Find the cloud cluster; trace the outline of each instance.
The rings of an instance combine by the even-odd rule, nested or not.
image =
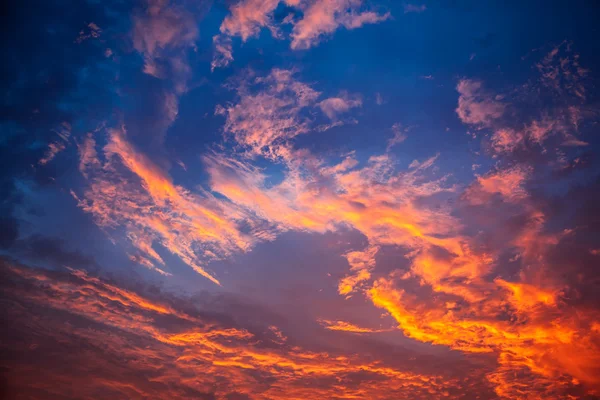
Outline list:
[[[548,172],[548,164],[537,165],[539,157],[523,161],[516,156],[523,150],[544,154],[544,146],[553,138],[576,140],[571,130],[581,121],[576,103],[556,104],[521,122],[510,96],[492,94],[480,80],[464,79],[458,83],[458,118],[479,132],[490,132],[487,149],[498,162],[492,169],[461,187],[437,169],[437,154],[402,167],[389,152],[390,147],[404,140],[405,131],[397,125],[386,152],[359,161],[353,153],[331,160],[296,145],[300,135],[321,134],[313,111],[318,110],[334,123],[351,110],[362,105],[361,97],[342,92],[336,97],[321,99],[321,93],[299,80],[293,70],[273,69],[268,75],[240,81],[234,101],[216,109],[225,118],[224,139],[234,142],[229,150],[218,146],[201,157],[209,178],[208,186],[194,193],[174,184],[169,176],[128,141],[125,128],[110,130],[101,160],[91,135],[80,146],[80,168],[91,184],[78,202],[106,230],[123,229],[133,247],[132,260],[166,273],[159,249],[166,249],[207,278],[219,282],[206,268],[209,262],[251,249],[257,242],[270,241],[288,230],[322,234],[350,229],[364,236],[367,246],[344,253],[350,271],[338,281],[337,292],[346,298],[361,296],[393,317],[405,337],[477,355],[483,353],[495,356],[497,368],[486,371],[487,382],[501,398],[543,393],[549,398],[599,389],[596,372],[599,333],[596,312],[569,301],[570,283],[552,274],[552,251],[567,242],[578,226],[556,229],[551,210],[530,191],[529,182]],[[278,3],[265,3],[256,15],[255,4],[239,3],[223,30],[246,39],[272,23],[269,14]],[[407,266],[381,272],[377,259],[382,248],[400,248]],[[375,329],[365,328],[340,320],[321,320],[327,330],[374,333]],[[255,370],[256,359],[246,354],[221,362],[225,365]],[[274,183],[262,166],[265,162],[277,167],[281,174]],[[279,357],[271,364],[259,357],[261,366],[296,365]],[[312,366],[298,366],[295,371],[314,371]],[[564,354],[583,354],[566,362]],[[545,71],[539,84],[548,87]],[[580,89],[572,96],[581,101]]]
[[[172,399],[195,398],[240,398],[285,399],[316,395],[323,398],[344,398],[364,396],[374,399],[387,399],[391,395],[408,395],[416,399],[455,395],[471,382],[461,382],[450,375],[427,374],[411,370],[410,364],[404,366],[371,361],[363,354],[345,355],[333,349],[316,351],[288,343],[281,331],[271,325],[254,333],[244,327],[233,325],[214,313],[208,315],[189,300],[172,298],[132,290],[77,270],[66,272],[34,270],[1,259],[2,289],[11,307],[3,309],[3,316],[10,318],[12,333],[19,333],[19,337],[2,335],[2,349],[10,354],[21,354],[4,372],[8,382],[7,393],[18,393],[43,398],[60,395],[89,398],[109,396],[119,398],[167,397]],[[54,367],[37,369],[35,380],[31,373],[32,359],[39,366]],[[485,394],[486,388],[481,386],[475,389]],[[76,371],[69,365],[77,365]]]
[[[268,28],[273,36],[278,38],[282,36],[280,27],[273,19],[273,14],[280,4],[299,10],[302,14],[301,19],[295,19],[292,13],[282,23],[291,23],[293,27],[290,36],[291,40],[290,47],[295,50],[306,49],[315,46],[325,37],[336,31],[340,26],[349,30],[356,29],[366,24],[374,24],[384,21],[390,17],[389,13],[382,14],[369,10],[363,10],[363,0],[270,0],[266,1],[256,0],[241,0],[231,6],[230,10],[231,14],[224,19],[220,28],[221,33],[213,38],[215,45],[215,56],[212,64],[212,68],[227,66],[233,59],[231,51],[231,38],[239,36],[244,43],[250,38],[258,36],[261,29]]]
[[[98,158],[94,138],[89,135],[80,147],[80,166],[82,174],[88,178],[90,184],[81,198],[73,192],[81,208],[92,214],[97,224],[104,229],[113,230],[124,227],[126,236],[138,254],[131,255],[142,264],[163,273],[168,273],[156,265],[164,266],[165,262],[154,246],[159,245],[178,257],[197,272],[214,282],[219,281],[203,268],[206,261],[220,258],[234,251],[247,249],[252,240],[238,230],[236,222],[240,217],[235,208],[218,201],[208,193],[195,194],[173,184],[169,176],[146,156],[135,149],[127,140],[125,129],[108,130],[108,143],[103,147],[104,161]]]
[[[482,81],[467,79],[462,79],[457,86],[457,90],[459,94],[458,105],[456,112],[463,123],[486,127],[490,125],[494,120],[500,118],[504,112],[504,105],[498,99],[486,92],[482,86]]]

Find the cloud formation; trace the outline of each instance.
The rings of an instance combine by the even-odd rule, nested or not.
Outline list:
[[[105,229],[125,228],[125,234],[135,250],[141,254],[132,256],[144,265],[163,273],[165,262],[154,246],[159,245],[178,257],[197,272],[215,283],[220,282],[204,268],[205,261],[216,259],[249,247],[252,240],[239,231],[235,222],[240,216],[236,210],[218,201],[208,193],[195,194],[172,183],[171,178],[147,157],[135,149],[127,140],[124,128],[108,130],[108,142],[103,149],[105,160],[101,161],[97,156],[93,138],[89,136],[80,148],[80,168],[82,173],[89,178],[90,185],[81,197],[73,193],[82,209],[92,214],[97,224]]]
[[[451,376],[427,375],[372,361],[361,355],[348,356],[334,352],[316,351],[279,342],[278,330],[272,327],[260,334],[251,332],[243,327],[227,325],[216,316],[207,317],[196,307],[182,299],[164,297],[160,300],[125,289],[77,270],[68,273],[34,270],[2,260],[3,290],[11,304],[18,305],[2,312],[11,319],[11,329],[22,334],[21,340],[3,336],[3,351],[26,353],[8,369],[9,392],[45,397],[64,392],[69,387],[80,395],[140,398],[155,396],[174,398],[255,398],[286,399],[314,394],[327,398],[336,398],[342,390],[345,397],[366,395],[374,399],[386,399],[391,394],[408,394],[417,399],[455,391],[462,385]],[[62,359],[64,365],[76,362],[81,367],[66,376],[62,367],[45,369],[33,381],[28,369],[30,357],[36,357],[41,364]],[[31,317],[38,312],[43,312],[36,324]]]
[[[334,32],[389,20],[391,14],[374,2],[355,0],[230,1],[212,8],[208,19],[201,23],[209,2],[150,0],[132,5],[77,3],[69,13],[47,1],[43,19],[35,16],[8,46],[0,141],[0,283],[6,327],[1,333],[3,383],[8,383],[8,397],[55,398],[357,399],[470,399],[585,399],[600,396],[600,303],[597,266],[600,249],[600,170],[596,159],[598,115],[593,69],[594,54],[579,55],[570,41],[535,48],[509,69],[492,61],[518,40],[529,45],[543,34],[495,41],[490,33],[472,43],[463,39],[477,27],[488,30],[497,17],[473,18],[484,6],[467,11],[453,5],[452,18],[424,28],[411,23],[373,27],[382,38],[377,43]],[[237,68],[206,75],[208,71],[231,63],[238,42],[262,47],[239,56]],[[394,14],[425,11],[426,6],[387,2]],[[420,43],[440,42],[449,51],[423,56]],[[319,51],[303,51],[335,37],[324,64]],[[388,40],[398,43],[402,51],[389,55]],[[568,31],[553,23],[553,37]],[[517,81],[509,73],[519,69]]]
[[[500,118],[504,112],[504,105],[490,94],[484,91],[481,81],[467,79],[463,79],[458,84],[456,88],[459,94],[458,105],[456,112],[463,123],[486,127],[490,125],[494,120]]]
[[[270,0],[266,1],[252,0],[240,0],[230,8],[231,14],[224,19],[220,27],[221,34],[214,37],[215,47],[215,55],[212,64],[213,68],[226,66],[233,60],[230,43],[232,37],[240,37],[243,42],[258,35],[262,28],[267,28],[275,38],[282,38],[281,26],[273,20],[273,14],[280,4],[299,10],[302,14],[302,18],[296,19],[291,15],[283,20],[283,24],[290,23],[294,26],[290,35],[290,48],[294,50],[307,49],[317,45],[326,37],[341,27],[351,30],[359,28],[366,24],[375,24],[386,20],[390,17],[389,13],[382,14],[368,10],[363,10],[363,0]]]

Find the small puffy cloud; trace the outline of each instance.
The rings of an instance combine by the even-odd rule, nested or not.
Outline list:
[[[346,92],[342,92],[339,96],[326,99],[318,103],[319,107],[326,116],[331,120],[337,120],[340,114],[347,113],[351,108],[362,107],[362,100],[360,96],[356,95],[350,95]]]
[[[499,118],[503,115],[505,109],[505,105],[497,100],[494,96],[485,91],[481,81],[468,79],[463,79],[458,84],[456,88],[459,94],[458,105],[456,112],[463,123],[477,126],[488,127],[495,120]]]

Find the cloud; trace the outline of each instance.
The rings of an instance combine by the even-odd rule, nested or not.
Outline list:
[[[542,146],[546,145],[549,140],[558,138],[562,139],[561,146],[567,146],[571,145],[584,146],[588,144],[578,139],[572,132],[577,133],[577,128],[573,123],[573,117],[572,113],[577,111],[567,109],[566,111],[555,111],[552,115],[544,114],[538,119],[533,120],[523,128],[517,129],[500,125],[493,133],[491,137],[491,145],[493,150],[500,154],[505,154]]]
[[[304,14],[303,18],[294,25],[291,36],[292,40],[291,45],[291,49],[307,49],[319,43],[324,36],[333,32],[342,26],[349,30],[358,28],[366,24],[374,24],[384,21],[390,17],[390,13],[381,14],[371,11],[360,12],[358,10],[362,3],[362,0],[325,0],[313,2],[303,10]]]
[[[133,30],[132,35],[134,48],[144,56],[144,72],[157,78],[174,77],[177,81],[175,85],[178,93],[184,92],[187,78],[190,74],[190,70],[185,51],[194,46],[199,34],[197,23],[192,13],[180,6],[159,0],[148,0],[143,10],[139,10],[133,17]]]
[[[580,56],[572,50],[572,42],[564,41],[553,48],[541,61],[536,64],[536,67],[540,73],[540,81],[546,87],[554,91],[559,95],[567,94],[575,97],[582,101],[586,100],[586,92],[585,79],[590,71],[581,66],[579,60]]]
[[[405,3],[403,6],[404,6],[404,12],[405,14],[410,13],[421,13],[427,10],[427,9],[426,5],[422,4],[423,5],[417,5]]]
[[[203,276],[218,284],[217,279],[205,270],[204,263],[227,255],[234,251],[243,251],[250,246],[251,240],[239,231],[235,221],[242,216],[233,208],[215,199],[207,193],[195,194],[173,184],[169,176],[146,156],[135,149],[127,140],[125,129],[108,130],[108,143],[103,147],[105,162],[95,158],[94,142],[89,136],[80,149],[80,168],[84,176],[88,176],[90,184],[81,198],[73,193],[82,209],[92,214],[96,223],[104,229],[113,230],[118,227],[125,228],[127,237],[133,247],[146,259],[151,259],[156,270],[161,273],[165,271],[155,265],[165,265],[164,261],[155,249],[155,245],[159,244]]]
[[[75,41],[75,42],[79,44],[88,39],[92,38],[96,39],[100,37],[102,33],[102,29],[95,23],[94,22],[90,22],[85,28],[79,32],[79,35]]]
[[[240,0],[230,8],[231,14],[225,17],[220,27],[220,34],[213,39],[215,43],[215,55],[212,64],[213,68],[226,66],[233,60],[230,43],[232,37],[240,37],[244,43],[250,38],[257,36],[262,28],[267,28],[275,38],[282,38],[281,28],[273,20],[273,14],[280,3],[301,10],[303,17],[296,21],[286,17],[283,23],[292,23],[291,41],[290,45],[291,49],[307,49],[316,45],[325,37],[335,31],[342,26],[350,30],[359,28],[366,24],[375,24],[386,20],[390,17],[389,13],[382,14],[372,11],[360,11],[363,0],[324,0],[320,1],[288,0],[283,1],[277,0]],[[222,43],[228,43],[224,47]]]
[[[366,249],[345,254],[351,271],[338,281],[338,292],[346,297],[362,295],[392,316],[407,337],[423,342],[441,345],[470,354],[497,354],[498,367],[488,372],[486,377],[498,396],[513,396],[517,387],[529,395],[543,393],[547,395],[593,389],[599,384],[593,373],[596,358],[584,356],[566,365],[560,353],[578,354],[597,346],[596,313],[565,305],[562,295],[569,286],[562,280],[548,279],[545,270],[553,248],[569,238],[570,230],[550,232],[552,216],[541,201],[529,193],[526,183],[541,172],[527,163],[503,165],[501,161],[493,170],[479,176],[462,192],[435,173],[437,156],[412,163],[407,170],[400,170],[389,154],[373,155],[363,165],[350,156],[337,163],[330,163],[305,149],[296,149],[286,146],[283,178],[278,184],[268,185],[265,173],[234,153],[228,156],[216,154],[207,159],[212,189],[268,223],[274,234],[288,230],[325,233],[349,227],[363,234],[368,243]],[[484,91],[480,82],[469,80],[459,83],[459,114],[466,124],[500,129],[506,105]],[[408,268],[381,272],[375,258],[380,248],[396,246],[404,250]],[[542,118],[526,125],[527,142],[544,143],[556,124]],[[253,113],[247,113],[235,122],[240,126],[254,124]],[[354,327],[331,319],[325,325],[341,329]],[[273,93],[274,84],[253,96]],[[466,211],[449,204],[466,201]],[[516,386],[514,372],[520,377]],[[435,199],[449,199],[447,204]],[[286,135],[292,141],[295,135]]]
[[[504,157],[510,155],[522,157],[526,154],[542,153],[560,158],[560,148],[568,146],[585,146],[589,144],[579,138],[582,115],[586,99],[585,93],[587,70],[579,64],[579,56],[573,52],[570,42],[563,42],[541,58],[534,66],[539,75],[536,79],[519,86],[511,92],[495,95],[484,89],[482,81],[467,79],[461,80],[457,87],[459,94],[457,113],[462,122],[478,129],[490,129],[489,150]],[[544,103],[540,104],[535,100],[544,97]],[[596,118],[588,111],[588,117]]]
[[[261,28],[268,27],[273,31],[276,29],[272,25],[271,15],[280,2],[279,0],[269,0],[265,1],[259,0],[241,0],[232,6],[230,9],[231,14],[226,17],[221,24],[220,31],[224,34],[231,36],[240,36],[245,43],[250,37],[257,36]]]
[[[215,54],[211,63],[211,71],[214,71],[215,68],[224,67],[233,61],[232,48],[232,43],[231,38],[223,35],[216,35],[212,37],[215,49]]]
[[[409,364],[374,362],[361,353],[347,356],[332,347],[321,351],[282,342],[274,332],[281,332],[272,325],[263,329],[268,334],[259,334],[227,322],[229,317],[203,311],[186,300],[140,288],[133,290],[76,270],[65,273],[31,269],[2,261],[2,289],[11,306],[3,308],[3,317],[10,318],[13,335],[7,337],[3,332],[3,351],[22,354],[5,365],[9,392],[41,395],[70,393],[75,389],[79,395],[94,397],[100,394],[133,398],[153,396],[173,398],[232,398],[241,392],[251,397],[264,396],[274,399],[285,399],[312,394],[324,398],[336,397],[340,390],[340,380],[344,382],[344,394],[354,396],[365,395],[373,399],[385,399],[392,395],[408,395],[416,399],[425,399],[458,389],[458,383],[453,377],[412,371]],[[55,364],[59,359],[61,365],[82,365],[75,370],[65,369]]]
[[[69,138],[71,134],[71,125],[64,121],[58,129],[54,131],[58,137],[58,139],[50,143],[44,155],[38,162],[39,165],[45,165],[54,159],[58,153],[62,152],[66,148]]]
[[[271,157],[278,157],[283,155],[286,142],[298,135],[308,132],[308,120],[301,115],[301,111],[307,107],[312,106],[320,94],[309,86],[296,80],[292,71],[279,69],[274,69],[267,77],[255,79],[253,87],[250,91],[243,88],[239,92],[240,99],[237,104],[228,106],[220,110],[227,118],[224,129],[234,137],[235,141],[249,150],[251,154],[261,154]]]
[[[152,125],[150,129],[145,129],[145,134],[155,129],[159,145],[163,142],[166,131],[179,115],[179,97],[188,90],[189,81],[192,77],[192,68],[190,64],[188,55],[191,50],[196,51],[196,43],[199,37],[199,21],[205,11],[207,2],[202,1],[195,3],[192,7],[186,2],[158,0],[144,0],[143,5],[135,10],[133,14],[133,25],[131,35],[134,49],[141,54],[144,60],[143,72],[160,80],[159,87],[156,93],[152,93],[140,102],[154,99],[159,103],[154,116],[159,122]],[[227,47],[219,46],[219,49],[223,50]]]
[[[399,123],[394,123],[391,128],[394,135],[391,139],[389,139],[387,144],[386,151],[390,151],[390,149],[396,145],[404,142],[407,138],[407,134],[410,128],[405,128]]]
[[[479,126],[487,127],[495,120],[499,118],[503,115],[505,107],[502,103],[498,101],[490,94],[484,91],[481,81],[464,79],[457,84],[457,90],[460,94],[456,111],[462,122],[467,124]]]
[[[508,169],[492,172],[484,176],[478,176],[475,182],[469,187],[465,193],[465,197],[471,204],[484,204],[489,201],[495,194],[499,195],[505,200],[511,202],[517,202],[525,198],[527,195],[524,185],[531,172],[525,167],[517,166]]]
[[[376,329],[361,327],[345,321],[341,321],[319,320],[319,323],[329,330],[335,331],[339,331],[355,333],[372,333],[383,332],[387,330]]]
[[[230,10],[231,14],[225,17],[220,27],[220,34],[213,37],[213,41],[215,45],[215,51],[212,63],[212,69],[229,65],[233,60],[231,38],[239,35],[244,43],[250,38],[257,36],[263,27],[268,27],[271,31],[274,37],[278,37],[279,33],[272,20],[272,15],[281,0],[241,0],[231,6]],[[292,0],[285,3],[294,3]]]
[[[359,96],[353,95],[355,96],[350,95],[346,92],[342,92],[338,97],[333,97],[323,100],[317,104],[325,115],[331,120],[337,120],[339,115],[348,112],[351,108],[362,107],[362,100]]]

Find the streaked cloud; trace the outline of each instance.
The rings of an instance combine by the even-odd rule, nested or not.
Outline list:
[[[361,327],[345,321],[339,321],[321,320],[319,321],[326,329],[334,331],[339,331],[355,333],[372,333],[383,332],[387,330],[376,329]]]
[[[54,131],[58,137],[56,140],[48,144],[48,147],[44,155],[38,162],[38,164],[43,166],[53,160],[56,156],[59,153],[65,149],[68,143],[69,138],[71,134],[71,127],[69,123],[63,122],[59,128]]]
[[[94,157],[94,141],[89,136],[80,151],[80,167],[84,175],[88,177],[90,184],[81,198],[77,194],[73,194],[83,210],[92,214],[97,224],[107,230],[125,227],[127,240],[144,258],[140,260],[152,260],[153,269],[164,272],[165,262],[154,246],[159,245],[178,257],[198,273],[216,283],[217,279],[205,269],[205,262],[225,256],[233,251],[244,250],[250,246],[251,240],[237,229],[236,220],[242,216],[236,209],[218,201],[208,193],[193,193],[172,183],[171,178],[147,157],[135,149],[127,140],[124,128],[108,130],[108,142],[103,149],[105,162]],[[148,262],[144,261],[142,265],[148,266]]]

